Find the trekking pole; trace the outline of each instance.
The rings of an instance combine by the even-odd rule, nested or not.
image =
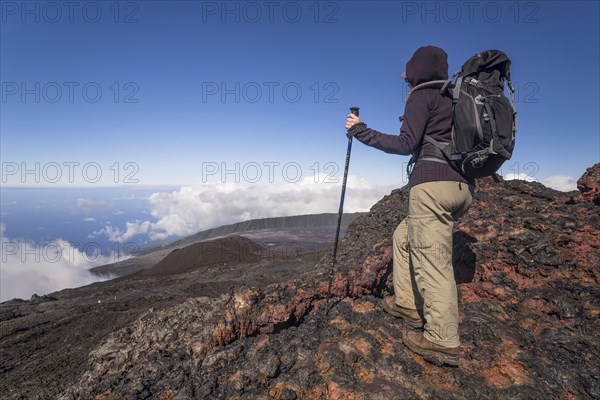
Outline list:
[[[343,208],[345,195],[346,186],[352,145],[352,135],[348,139],[347,149],[342,187],[338,216],[337,226],[332,258],[333,258],[329,274],[328,283],[327,301],[325,315],[328,315],[329,309],[329,302],[331,295],[331,289],[334,270],[335,268],[338,244],[343,212]],[[359,114],[359,107],[350,107],[350,110],[353,115],[358,116]]]

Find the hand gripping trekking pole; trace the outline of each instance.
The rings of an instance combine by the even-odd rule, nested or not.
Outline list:
[[[336,260],[339,237],[342,219],[345,194],[351,152],[352,144],[352,135],[348,139],[346,158],[345,161],[345,165],[340,202],[338,214],[338,219],[334,244],[333,251],[331,268],[329,273],[328,282],[327,302],[325,314],[327,315],[329,311],[329,302],[331,295],[331,289]],[[359,115],[359,107],[351,107],[350,109],[351,113],[357,116]]]

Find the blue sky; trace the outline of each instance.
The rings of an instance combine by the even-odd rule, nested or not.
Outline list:
[[[406,2],[396,1],[280,2],[270,8],[265,2],[220,2],[188,1],[80,2],[71,9],[61,2],[2,2],[1,57],[2,96],[0,124],[4,185],[114,185],[119,184],[157,185],[188,184],[223,178],[218,174],[207,176],[207,165],[235,169],[235,164],[257,163],[264,179],[268,170],[264,163],[279,163],[272,171],[280,180],[285,163],[296,163],[304,177],[324,169],[324,163],[334,162],[341,174],[345,152],[344,121],[348,106],[360,105],[362,118],[373,128],[389,133],[398,133],[406,87],[400,75],[415,49],[432,43],[448,51],[451,73],[477,51],[495,48],[505,51],[513,61],[512,76],[518,88],[519,129],[516,153],[503,172],[529,172],[540,180],[557,174],[577,178],[600,157],[599,120],[599,4],[595,1],[485,2]],[[390,156],[356,143],[353,152],[350,172],[374,184],[401,184],[404,157]],[[34,173],[23,175],[23,168],[34,169],[40,163],[39,184]],[[63,163],[72,163],[73,182],[67,181],[68,166]],[[224,177],[234,182],[236,172]]]

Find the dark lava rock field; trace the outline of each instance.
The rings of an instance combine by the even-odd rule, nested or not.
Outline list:
[[[228,266],[232,272],[226,286],[198,297],[197,290],[163,292],[167,279],[191,283],[192,275],[207,267],[183,268],[174,275],[159,273],[120,278],[108,286],[96,284],[97,296],[119,287],[123,294],[131,287],[141,292],[148,288],[144,302],[84,311],[79,299],[60,292],[51,295],[57,300],[2,304],[0,347],[2,351],[0,390],[3,398],[117,399],[566,399],[600,398],[600,287],[600,164],[594,165],[578,181],[579,192],[561,193],[534,182],[480,180],[472,210],[455,225],[453,256],[460,303],[461,362],[458,368],[433,366],[406,349],[402,343],[403,322],[381,311],[380,299],[391,292],[391,234],[406,213],[408,196],[406,189],[395,190],[372,207],[371,212],[352,222],[340,246],[331,299],[326,295],[330,257],[328,253],[317,262],[295,264],[298,269],[271,279],[253,277],[252,261]],[[47,324],[55,324],[58,315],[73,324],[70,334],[49,342]],[[69,300],[78,314],[55,314],[51,321],[41,318],[56,304]],[[108,321],[107,314],[114,322],[104,329],[100,326],[80,332],[72,317],[94,326],[94,321]],[[55,370],[44,382],[29,365],[38,361]],[[59,353],[75,348],[75,359],[60,359]],[[283,261],[272,260],[269,271],[274,275]],[[41,346],[43,357],[37,357],[33,345]],[[189,264],[188,253],[176,256]],[[59,374],[62,364],[71,374]],[[129,307],[138,307],[135,319]]]

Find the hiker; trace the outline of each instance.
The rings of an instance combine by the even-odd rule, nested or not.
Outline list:
[[[398,226],[393,235],[393,271],[394,295],[385,299],[382,304],[385,311],[404,320],[408,325],[416,329],[403,332],[403,341],[408,348],[430,360],[440,364],[458,365],[460,344],[458,330],[459,319],[457,291],[452,264],[452,237],[453,223],[467,212],[471,204],[474,190],[474,180],[459,173],[445,161],[428,157],[417,158],[409,177],[409,196],[408,215]],[[363,143],[388,153],[418,156],[425,134],[441,142],[451,142],[453,104],[451,95],[442,94],[439,88],[425,88],[410,96],[406,103],[403,121],[399,135],[384,134],[370,128],[356,115],[348,114],[346,122],[347,133]],[[411,87],[430,81],[448,79],[447,53],[440,48],[432,46],[420,47],[408,62],[403,76]]]

